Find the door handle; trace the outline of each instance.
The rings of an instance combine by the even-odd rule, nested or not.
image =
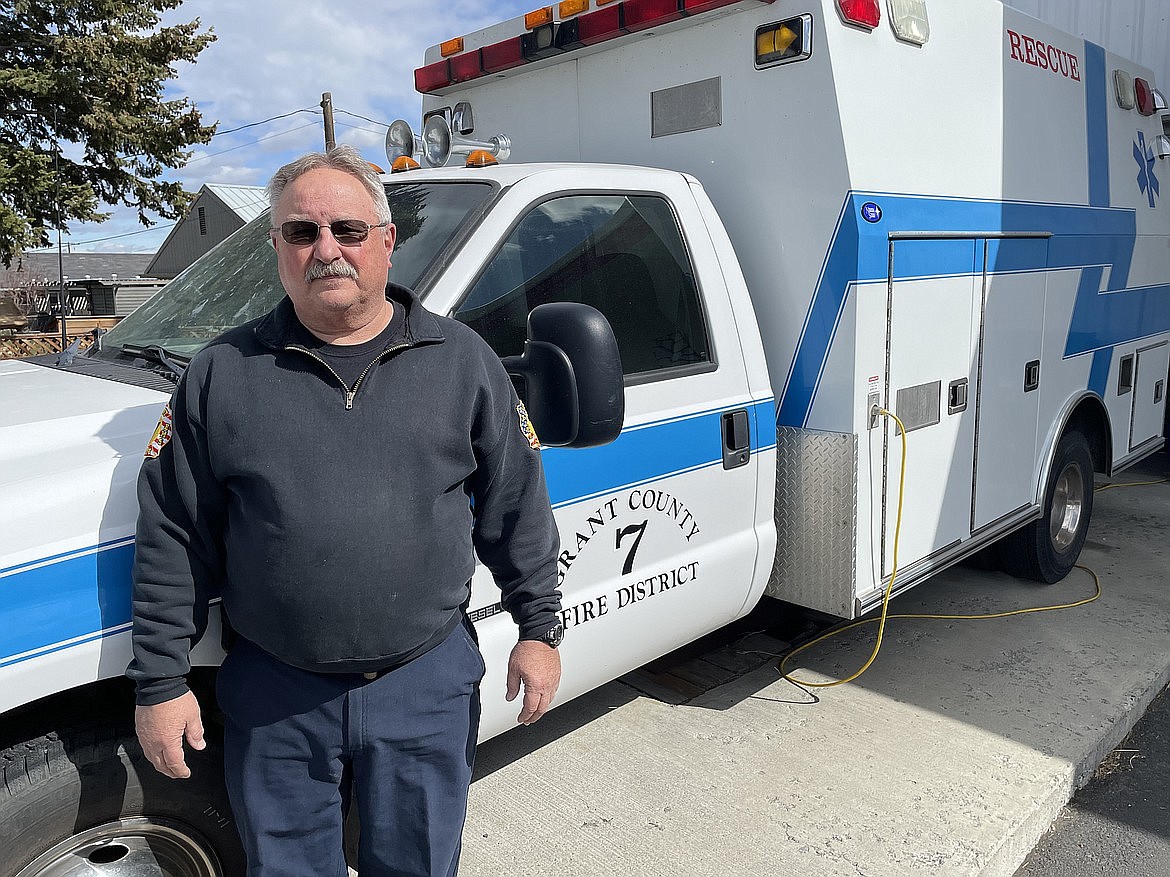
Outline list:
[[[736,468],[747,464],[750,458],[750,423],[747,410],[742,409],[722,413],[721,421],[721,429],[723,440],[723,468],[728,469]]]
[[[967,404],[968,379],[964,378],[950,382],[948,389],[948,414],[952,415],[966,410]]]
[[[1040,359],[1030,361],[1025,365],[1024,384],[1024,393],[1030,392],[1038,388],[1040,381]]]

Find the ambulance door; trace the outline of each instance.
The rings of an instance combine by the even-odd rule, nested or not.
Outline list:
[[[591,449],[544,449],[543,459],[562,541],[558,572],[564,607],[563,699],[597,686],[732,620],[743,611],[755,569],[757,546],[755,523],[759,437],[727,292],[720,282],[700,283],[698,278],[720,280],[714,248],[684,180],[679,176],[677,192],[590,191],[545,197],[523,210],[453,316],[478,331],[502,357],[522,352],[528,311],[548,301],[588,303],[606,315],[615,333],[626,378],[626,410],[624,431],[613,444]],[[483,615],[498,604],[498,592],[477,576],[471,609],[483,637],[516,637],[509,618]],[[516,710],[489,697],[500,686],[486,679],[483,722],[489,731],[497,705],[510,717]]]
[[[1024,268],[1047,265],[1047,240],[1042,238],[994,239],[979,243],[986,251],[977,383],[975,396],[976,420],[975,500],[972,511],[972,530],[977,530],[1036,502],[1036,454],[1040,389],[1042,381],[1052,378],[1041,370],[1045,304],[1046,274]]]
[[[970,536],[974,424],[974,407],[972,403],[973,324],[977,310],[979,280],[976,276],[976,241],[969,239],[905,239],[891,242],[891,278],[888,301],[887,408],[897,413],[906,427],[907,457],[898,565],[902,569]],[[892,567],[902,448],[897,427],[891,424],[885,431],[883,576],[889,576]]]
[[[1133,381],[1131,425],[1129,439],[1129,450],[1134,451],[1147,442],[1161,435],[1164,421],[1166,380],[1170,358],[1170,347],[1164,341],[1142,347],[1137,350]]]

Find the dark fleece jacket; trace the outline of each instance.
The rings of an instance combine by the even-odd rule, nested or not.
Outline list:
[[[170,400],[171,436],[155,457],[148,452],[138,483],[140,509],[134,569],[134,659],[128,670],[143,705],[162,702],[185,693],[190,651],[206,626],[208,598],[219,591],[233,630],[289,665],[320,672],[363,672],[402,664],[439,643],[460,619],[477,554],[491,571],[523,638],[536,637],[556,622],[561,600],[556,587],[557,534],[539,458],[525,434],[516,394],[496,355],[472,329],[426,311],[410,291],[391,285],[387,296],[406,312],[403,335],[391,342],[351,394],[321,361],[295,344],[293,304],[286,298],[267,316],[229,331],[194,357]]]

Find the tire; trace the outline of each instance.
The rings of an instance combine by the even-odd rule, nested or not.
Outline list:
[[[1065,433],[1059,441],[1046,482],[1042,517],[1007,536],[1001,544],[1001,556],[1005,570],[1016,576],[1051,584],[1061,581],[1075,565],[1086,539],[1092,512],[1094,491],[1093,462],[1088,441],[1082,433],[1074,430]]]
[[[245,874],[245,860],[224,790],[221,745],[208,729],[207,749],[185,755],[193,776],[183,781],[162,777],[145,761],[132,729],[93,724],[43,736],[0,752],[0,877],[159,875],[163,877],[232,877]]]

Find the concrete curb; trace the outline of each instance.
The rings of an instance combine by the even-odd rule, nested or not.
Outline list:
[[[1108,732],[1076,764],[1072,765],[1066,782],[1059,783],[1048,797],[1039,803],[1032,813],[1022,819],[1014,831],[992,855],[986,866],[979,873],[979,877],[1012,877],[1041,838],[1075,794],[1089,782],[1098,766],[1129,734],[1155,698],[1170,682],[1170,665],[1151,677],[1148,684],[1141,686],[1129,697],[1123,698],[1122,706]]]

